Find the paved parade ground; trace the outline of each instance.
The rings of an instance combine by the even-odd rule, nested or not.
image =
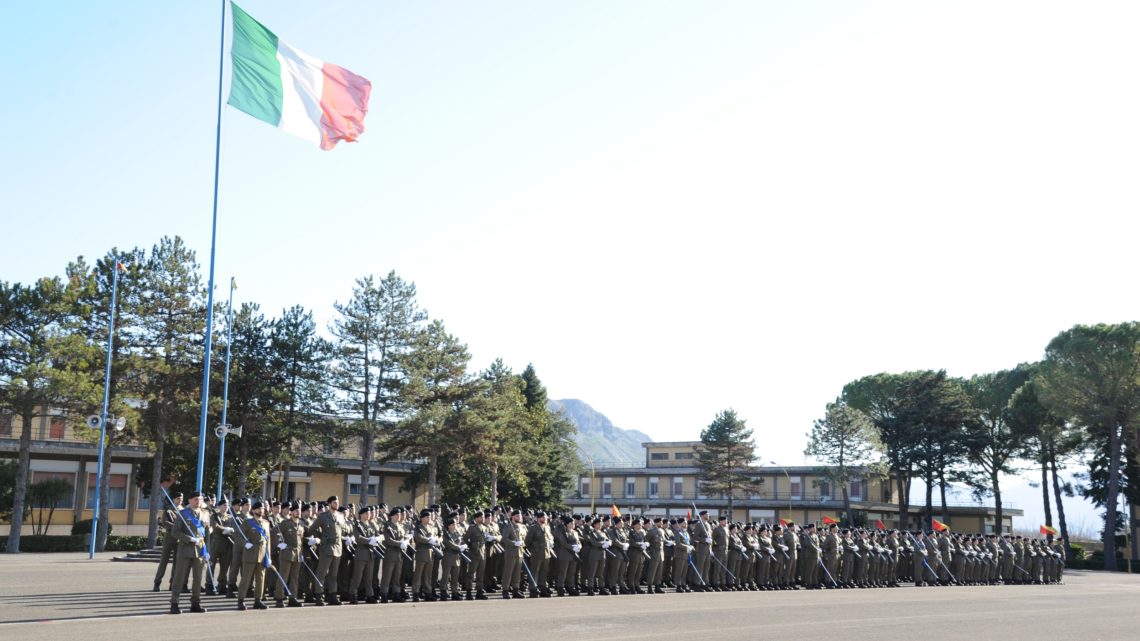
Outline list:
[[[0,638],[9,641],[122,641],[176,638],[242,639],[316,638],[334,628],[338,639],[414,638],[423,641],[463,638],[492,638],[507,634],[541,635],[546,638],[668,639],[701,632],[744,641],[768,638],[832,637],[851,641],[914,638],[988,640],[1128,640],[1140,639],[1140,575],[1079,571],[1068,572],[1065,585],[879,589],[605,596],[502,601],[369,605],[236,612],[233,599],[206,597],[207,614],[167,615],[169,594],[150,592],[155,566],[149,563],[111,563],[109,553],[89,562],[84,554],[26,554],[0,557]]]

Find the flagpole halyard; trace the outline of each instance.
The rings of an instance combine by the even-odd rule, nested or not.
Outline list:
[[[224,58],[226,0],[221,1],[222,12],[219,63],[215,162],[212,221],[207,310],[204,355],[204,367],[200,421],[199,445],[196,484],[196,490],[200,492],[203,488],[207,418],[208,410],[210,368],[212,337],[216,241],[220,155],[220,136],[222,101],[222,77]]]

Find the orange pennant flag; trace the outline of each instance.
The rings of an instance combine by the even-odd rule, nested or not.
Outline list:
[[[828,516],[822,516],[822,523],[826,525],[836,524],[840,521]]]
[[[786,527],[792,523],[788,520],[780,517],[779,521],[780,525]]]
[[[877,529],[881,530],[885,530],[885,524],[880,520],[876,520],[876,525]]]
[[[1058,535],[1058,530],[1050,526],[1046,525],[1042,525],[1040,528],[1040,533],[1044,535],[1051,535],[1055,536]]]
[[[620,517],[622,516],[616,504],[612,504],[611,507],[611,516],[616,517]]]
[[[940,532],[949,530],[948,526],[936,519],[932,519],[932,525],[933,529]]]

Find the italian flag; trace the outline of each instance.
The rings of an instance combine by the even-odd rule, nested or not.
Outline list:
[[[354,142],[364,130],[364,117],[367,112],[371,86],[368,80],[336,65],[319,60],[290,46],[231,1],[234,33],[232,48],[232,82],[228,104],[281,130],[311,141],[325,150],[330,150],[340,141]]]

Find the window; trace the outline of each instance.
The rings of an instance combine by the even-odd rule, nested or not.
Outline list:
[[[820,496],[821,500],[830,500],[831,494],[831,487],[830,482],[825,480],[818,481]]]
[[[862,497],[866,495],[866,480],[852,480],[850,483],[849,493],[850,499],[858,501],[862,500]]]
[[[350,482],[348,494],[351,497],[359,497],[361,490],[361,484],[359,481],[354,483]],[[370,480],[368,484],[368,496],[378,496],[378,481]]]
[[[12,430],[13,414],[6,412],[0,412],[0,437],[10,437],[12,434]]]
[[[591,494],[590,480],[589,477],[582,477],[580,480],[580,495],[583,497],[589,497]]]
[[[103,481],[108,484],[108,509],[126,509],[127,474],[111,474],[106,476]],[[89,472],[85,508],[94,509],[95,497],[97,486],[97,475]]]
[[[705,482],[698,480],[697,485],[697,499],[707,499],[708,497],[706,493]]]
[[[649,498],[655,499],[658,498],[659,492],[659,481],[658,477],[650,477],[648,483],[648,490]]]
[[[654,452],[650,454],[650,460],[658,461],[670,459],[668,453]]]
[[[625,485],[625,494],[626,498],[636,498],[636,482],[635,478],[627,478]]]
[[[802,477],[796,476],[790,476],[790,498],[793,500],[802,500]]]
[[[49,427],[49,438],[54,439],[63,439],[65,428],[65,420],[61,417],[55,416],[50,418]]]
[[[673,477],[673,499],[679,499],[683,498],[683,489],[684,485],[683,481],[683,477]]]
[[[604,477],[602,481],[602,497],[607,499],[612,498],[613,479],[609,477]]]
[[[136,506],[138,510],[149,510],[150,506],[150,497],[144,494],[144,492],[140,489],[136,492],[137,496],[136,501]]]
[[[694,456],[693,452],[677,452],[673,455],[675,460],[693,460]]]
[[[68,472],[48,472],[34,471],[31,480],[33,484],[54,479],[60,479],[66,481],[71,488],[71,491],[66,497],[59,500],[54,507],[69,509],[74,507],[75,491],[76,474]],[[46,505],[42,507],[51,507]]]

